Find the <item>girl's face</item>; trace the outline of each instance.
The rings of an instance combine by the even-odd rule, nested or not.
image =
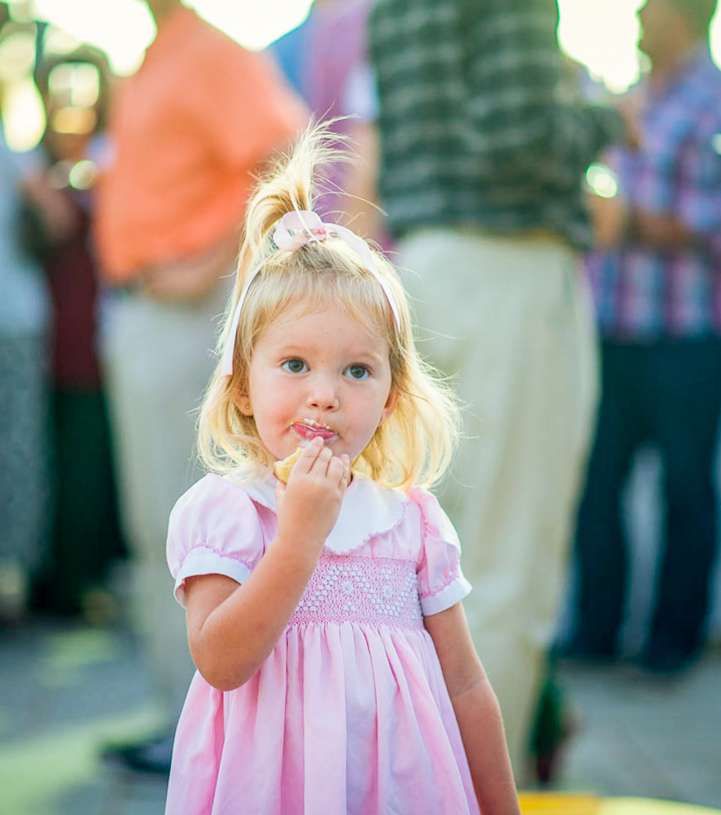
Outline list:
[[[249,393],[238,400],[238,406],[245,415],[254,417],[258,434],[266,449],[278,460],[287,457],[304,441],[320,435],[336,456],[346,452],[352,460],[365,449],[379,425],[391,412],[395,401],[391,389],[388,342],[353,318],[341,305],[331,305],[310,313],[297,304],[289,308],[261,334],[255,346],[249,373]]]

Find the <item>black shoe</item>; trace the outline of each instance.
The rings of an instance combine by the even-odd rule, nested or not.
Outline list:
[[[667,650],[648,649],[642,653],[638,663],[639,668],[646,673],[659,678],[678,678],[687,672],[693,665],[697,659],[697,655],[675,650]]]
[[[618,650],[613,646],[599,646],[590,644],[582,638],[575,638],[554,648],[553,654],[561,661],[567,661],[592,666],[608,665],[616,662],[619,657]]]
[[[563,762],[569,743],[579,730],[581,723],[580,717],[573,711],[565,710],[560,724],[560,728],[556,739],[553,744],[547,745],[546,749],[534,756],[534,770],[536,779],[541,787],[547,787],[557,782],[561,774]]]
[[[149,740],[105,746],[101,751],[101,758],[107,763],[117,767],[138,772],[165,776],[169,775],[170,770],[174,731],[157,735]]]

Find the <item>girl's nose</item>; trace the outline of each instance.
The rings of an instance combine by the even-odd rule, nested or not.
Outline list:
[[[318,410],[327,411],[338,409],[339,402],[337,390],[332,382],[324,378],[319,378],[314,381],[308,396],[308,405]]]

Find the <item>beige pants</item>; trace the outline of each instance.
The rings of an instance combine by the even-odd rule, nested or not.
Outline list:
[[[468,230],[432,229],[414,233],[399,246],[399,261],[415,315],[422,354],[451,378],[464,405],[464,436],[449,477],[441,487],[441,499],[458,528],[464,548],[463,566],[474,588],[465,605],[474,641],[501,704],[513,764],[519,781],[524,779],[530,725],[564,586],[570,530],[593,420],[597,393],[597,353],[591,306],[574,252],[550,238],[499,238]]]
[[[172,583],[166,562],[165,551],[168,516],[176,500],[201,474],[194,457],[196,412],[214,365],[213,346],[229,286],[224,280],[206,299],[190,306],[156,302],[138,293],[114,296],[103,322],[103,356],[118,467],[122,515],[133,557],[133,593],[130,610],[142,638],[149,669],[168,718],[177,718],[193,671],[187,645],[184,616],[172,595]]]

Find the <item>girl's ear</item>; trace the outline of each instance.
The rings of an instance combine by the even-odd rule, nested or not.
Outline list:
[[[235,398],[235,403],[238,408],[243,415],[249,417],[253,416],[253,412],[251,404],[250,399],[247,395],[243,394],[238,394]]]
[[[393,412],[397,404],[398,398],[398,391],[393,387],[390,392],[383,410],[381,421],[381,424],[388,419],[388,418]]]

